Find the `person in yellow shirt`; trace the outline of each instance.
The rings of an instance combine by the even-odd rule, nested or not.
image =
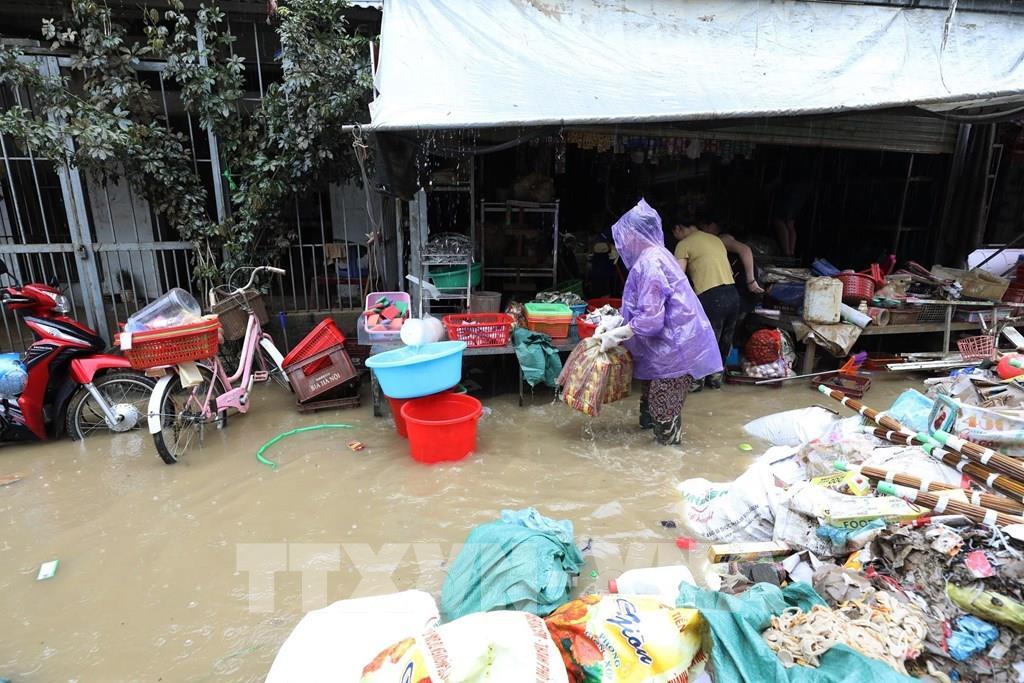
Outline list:
[[[699,230],[697,226],[698,221],[687,216],[678,216],[672,232],[678,240],[675,250],[675,257],[689,277],[715,334],[723,366],[730,350],[740,310],[740,302],[725,244],[715,235]],[[714,389],[721,388],[721,373],[704,378],[704,386]]]

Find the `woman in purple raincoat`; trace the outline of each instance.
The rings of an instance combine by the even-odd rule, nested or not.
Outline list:
[[[665,247],[661,217],[643,199],[611,227],[615,245],[624,263],[630,270],[624,287],[621,317],[606,318],[595,333],[605,350],[623,343],[633,356],[635,378],[642,381],[640,423],[643,428],[652,428],[659,444],[679,444],[681,439],[681,413],[691,381],[722,371],[721,359],[712,327],[677,260]]]

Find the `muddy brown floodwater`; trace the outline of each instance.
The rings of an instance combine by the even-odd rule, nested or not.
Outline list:
[[[817,403],[844,410],[798,381],[783,389],[733,387],[691,395],[684,413],[684,446],[661,449],[636,427],[638,395],[608,407],[592,425],[542,391],[523,409],[509,395],[483,401],[493,412],[481,421],[477,453],[458,464],[427,466],[411,461],[389,418],[373,419],[368,407],[298,416],[286,391],[275,386],[258,386],[250,414],[232,419],[225,430],[208,433],[204,447],[173,467],[159,461],[150,438],[142,433],[0,449],[0,475],[19,472],[25,479],[0,489],[0,677],[15,681],[262,681],[280,645],[305,612],[340,599],[418,587],[438,596],[448,557],[473,526],[495,519],[501,509],[535,506],[544,515],[572,521],[579,544],[592,544],[576,590],[600,589],[625,568],[686,562],[697,572],[704,566],[705,547],[685,554],[673,546],[678,532],[659,523],[679,519],[677,483],[688,476],[731,481],[767,446],[743,434],[741,424],[760,415]],[[281,463],[276,472],[257,462],[254,453],[264,441],[292,427],[346,421],[354,430],[310,432],[281,441],[268,455]],[[876,406],[888,406],[901,389],[917,381],[877,378],[866,400]],[[38,565],[53,558],[61,561],[55,578],[37,582]],[[354,438],[367,445],[361,453],[345,447]],[[752,453],[737,448],[743,441],[754,444]]]

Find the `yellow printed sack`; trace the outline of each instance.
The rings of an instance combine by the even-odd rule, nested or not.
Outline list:
[[[672,608],[650,596],[590,595],[570,602],[558,609],[545,620],[549,631],[561,653],[571,683],[685,683],[703,673],[706,657],[701,647],[701,617],[696,609]]]

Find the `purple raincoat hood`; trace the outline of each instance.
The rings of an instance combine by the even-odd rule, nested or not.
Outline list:
[[[621,217],[612,227],[612,234],[617,249],[627,268],[632,268],[644,250],[651,247],[658,247],[665,248],[665,240],[660,215],[642,198],[635,207]]]
[[[634,357],[634,377],[643,380],[666,379],[689,375],[698,379],[722,370],[722,362],[713,330],[698,299],[675,257],[666,249],[660,216],[644,199],[611,227],[615,245],[624,263],[630,270],[623,292],[622,317],[636,334],[624,344]]]

